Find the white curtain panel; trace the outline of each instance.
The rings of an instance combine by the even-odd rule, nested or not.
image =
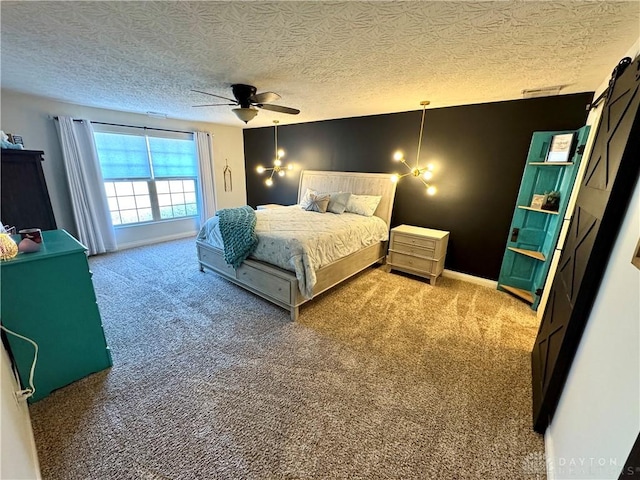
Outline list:
[[[194,132],[198,155],[200,179],[200,197],[201,201],[200,218],[200,224],[203,225],[206,220],[214,215],[216,211],[215,188],[213,162],[213,153],[211,135],[206,132]]]
[[[58,116],[58,131],[60,139],[68,184],[70,189],[73,212],[79,239],[88,249],[89,255],[93,255],[117,250],[117,244],[108,206],[91,123],[86,120],[75,121],[71,116]]]

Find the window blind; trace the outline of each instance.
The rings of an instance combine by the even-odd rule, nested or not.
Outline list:
[[[96,132],[94,136],[99,157],[104,180],[122,179],[179,178],[190,177],[195,179],[198,175],[197,157],[194,142],[191,135],[177,134],[172,135],[168,138],[147,135],[142,131],[132,133]]]
[[[192,140],[187,140],[167,138],[149,137],[149,148],[151,156],[155,178],[197,177],[198,171],[196,160],[195,142]]]
[[[102,174],[104,179],[134,179],[151,178],[151,171],[148,156],[145,136],[95,132],[94,136],[99,157]]]

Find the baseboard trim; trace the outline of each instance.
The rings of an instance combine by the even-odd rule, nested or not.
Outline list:
[[[161,237],[155,237],[139,241],[133,242],[129,242],[117,245],[118,251],[123,250],[134,248],[142,246],[155,244],[173,240],[176,240],[189,237],[194,237],[194,249],[195,247],[195,238],[198,231],[191,231],[189,232],[182,232],[178,234],[169,235]]]
[[[475,276],[471,275],[446,269],[443,272],[442,276],[448,278],[465,281],[487,287],[489,288],[496,289],[498,285],[497,281],[494,281],[480,277]]]

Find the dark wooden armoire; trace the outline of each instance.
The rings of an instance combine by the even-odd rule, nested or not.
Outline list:
[[[1,215],[0,219],[4,225],[15,226],[17,230],[28,228],[39,228],[43,230],[55,230],[57,227],[42,167],[44,152],[31,150],[1,149],[1,168],[0,172],[1,182]]]

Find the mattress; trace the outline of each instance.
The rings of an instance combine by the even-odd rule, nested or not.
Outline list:
[[[258,246],[250,257],[296,273],[301,294],[306,298],[311,298],[316,281],[316,271],[321,268],[341,258],[378,242],[388,240],[388,225],[380,218],[375,216],[367,217],[351,213],[336,214],[304,211],[298,205],[286,207],[261,210],[256,211],[256,226],[255,231],[258,238]],[[224,248],[218,224],[218,217],[211,217],[202,227],[197,238],[217,248]]]

